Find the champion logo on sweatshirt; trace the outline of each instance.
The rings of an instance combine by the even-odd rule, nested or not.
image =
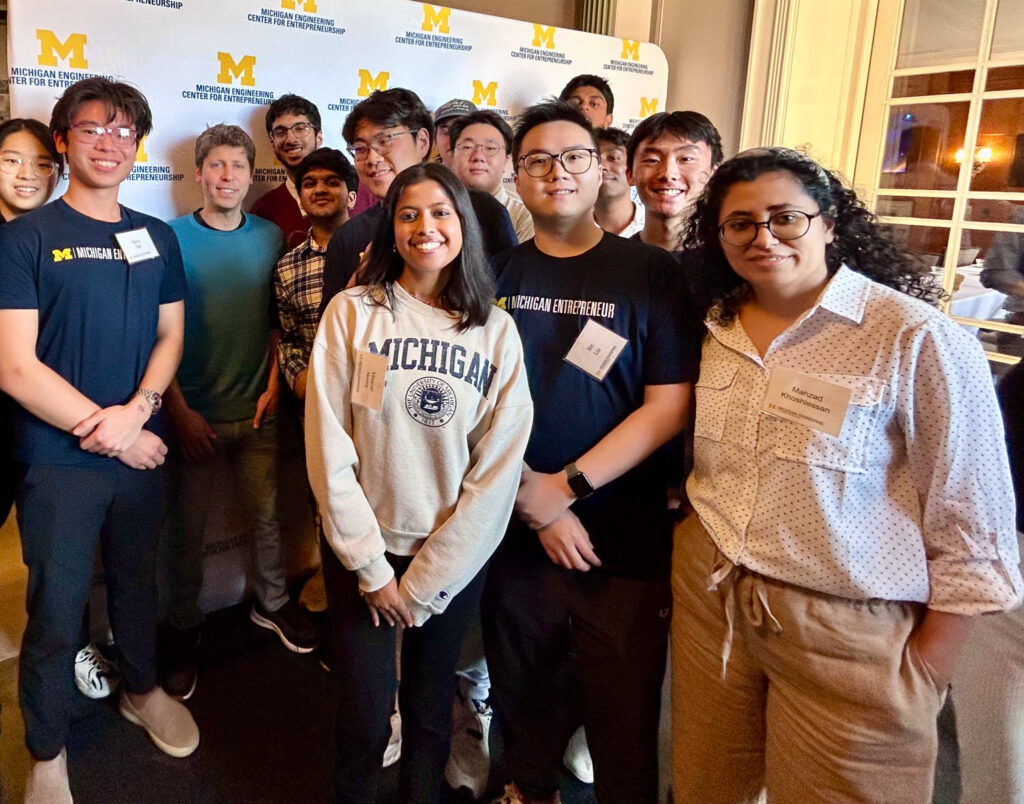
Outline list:
[[[472,386],[483,396],[487,396],[497,369],[488,359],[473,351],[471,357],[465,347],[436,339],[411,338],[389,338],[379,345],[372,341],[367,345],[370,352],[391,356],[388,371],[413,370],[421,372],[426,371],[449,376],[455,380],[461,380]]]

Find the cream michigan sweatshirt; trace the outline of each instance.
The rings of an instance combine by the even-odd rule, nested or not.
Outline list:
[[[339,293],[325,310],[310,357],[306,404],[307,468],[328,541],[343,565],[357,574],[362,591],[380,590],[395,575],[383,553],[415,556],[398,587],[418,626],[445,609],[451,600],[480,570],[502,538],[512,510],[532,421],[532,406],[519,336],[512,320],[504,311],[493,308],[486,324],[458,333],[452,316],[417,300],[395,283],[395,310],[374,304],[359,287]],[[357,349],[388,356],[383,403],[379,411],[352,402],[351,387]]]

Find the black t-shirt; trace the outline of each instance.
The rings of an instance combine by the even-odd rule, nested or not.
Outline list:
[[[695,381],[700,357],[700,339],[688,314],[688,298],[676,264],[664,251],[606,233],[596,247],[576,257],[557,258],[541,253],[532,240],[495,258],[499,306],[511,315],[519,328],[535,411],[525,462],[540,472],[556,472],[585,453],[643,403],[645,386]],[[588,531],[606,572],[625,577],[658,577],[668,574],[671,545],[671,517],[665,506],[667,478],[663,466],[653,457],[571,506]],[[563,360],[589,318],[626,338],[628,342],[602,382]],[[537,536],[514,517],[509,536],[509,547],[541,551]]]
[[[330,300],[347,286],[349,279],[358,267],[361,256],[372,239],[383,214],[383,207],[378,204],[349,220],[334,233],[326,249],[323,273],[323,289],[320,310],[321,317]],[[470,188],[469,193],[483,237],[485,253],[492,256],[517,245],[518,240],[505,207],[488,193]]]

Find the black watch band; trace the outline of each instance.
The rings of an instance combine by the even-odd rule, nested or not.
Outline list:
[[[565,468],[568,484],[571,490],[577,499],[583,499],[590,496],[595,490],[593,486],[585,474],[577,468],[574,462],[570,462]]]

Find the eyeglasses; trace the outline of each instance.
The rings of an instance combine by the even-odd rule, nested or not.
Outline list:
[[[8,155],[0,155],[0,172],[10,175],[16,175],[22,170],[23,166],[27,164],[33,173],[39,176],[46,177],[52,176],[58,167],[53,160],[28,159],[18,156],[6,154]]]
[[[300,139],[304,139],[314,132],[315,128],[313,125],[307,122],[298,122],[290,126],[280,126],[276,127],[271,130],[271,140],[278,141],[286,139],[290,132]]]
[[[386,134],[379,134],[372,138],[369,143],[358,142],[345,148],[353,157],[355,161],[364,161],[368,156],[370,149],[381,155],[386,155],[393,149],[393,140],[404,135],[411,134],[415,137],[417,133],[407,129],[408,130]]]
[[[70,128],[79,142],[84,145],[93,145],[106,134],[110,136],[112,142],[116,147],[125,148],[136,145],[137,139],[137,130],[132,127],[107,127],[89,123],[72,124]]]
[[[821,212],[810,214],[795,210],[785,210],[772,215],[768,220],[759,222],[743,218],[729,219],[719,226],[720,237],[728,244],[736,246],[746,246],[756,239],[758,228],[765,227],[779,241],[789,241],[801,238],[808,232],[812,220],[821,216]]]
[[[504,146],[494,143],[475,143],[468,141],[455,146],[454,150],[465,155],[473,155],[479,148],[483,151],[485,155],[489,157],[497,154],[504,149]]]
[[[517,167],[522,166],[530,177],[543,178],[551,172],[556,161],[570,174],[583,174],[591,167],[594,157],[598,156],[598,152],[594,149],[580,148],[569,148],[556,155],[544,152],[531,153],[518,159]]]

